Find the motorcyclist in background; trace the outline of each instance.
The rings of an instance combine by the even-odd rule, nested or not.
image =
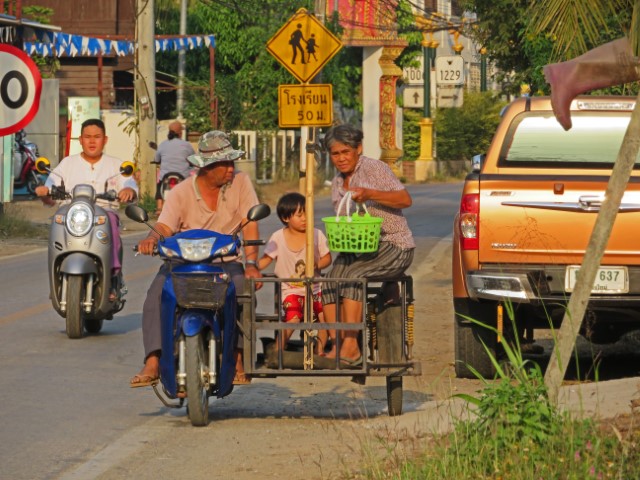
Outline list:
[[[82,123],[79,141],[83,152],[65,157],[52,171],[44,185],[38,186],[35,191],[45,204],[52,205],[56,203],[51,200],[51,187],[58,187],[64,182],[65,191],[71,192],[76,185],[83,184],[90,184],[96,192],[102,192],[106,189],[116,191],[119,201],[111,202],[99,199],[95,202],[107,209],[111,226],[113,242],[113,253],[112,278],[121,270],[121,242],[119,230],[119,217],[115,210],[119,209],[119,202],[130,202],[136,199],[138,192],[138,186],[134,179],[125,177],[120,174],[121,160],[102,153],[108,139],[104,123],[98,119],[88,119]],[[110,293],[115,297],[115,292]]]

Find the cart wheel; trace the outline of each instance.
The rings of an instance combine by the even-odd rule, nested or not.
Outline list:
[[[403,376],[386,376],[388,412],[389,416],[396,416],[402,414],[403,392],[402,384],[403,380]]]

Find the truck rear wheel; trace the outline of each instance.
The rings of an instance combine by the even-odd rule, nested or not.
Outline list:
[[[489,354],[496,358],[497,352],[496,334],[491,330],[468,320],[465,316],[488,325],[495,327],[496,305],[492,303],[483,304],[467,299],[454,299],[454,313],[455,375],[460,378],[476,378],[471,368],[476,370],[483,378],[492,378],[495,374],[495,368]]]

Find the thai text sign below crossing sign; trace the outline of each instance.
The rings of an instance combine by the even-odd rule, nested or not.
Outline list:
[[[332,84],[309,84],[307,85],[280,85],[278,91],[279,115],[279,126],[282,128],[295,128],[305,126],[312,126],[316,127],[332,125]]]
[[[20,49],[7,44],[0,44],[0,136],[8,135],[19,131],[31,122],[39,109],[42,81],[38,68],[28,55]]]
[[[336,37],[320,22],[305,9],[301,8],[291,18],[267,43],[267,50],[295,77],[302,83],[306,83],[318,74],[321,69],[342,47],[341,41]]]

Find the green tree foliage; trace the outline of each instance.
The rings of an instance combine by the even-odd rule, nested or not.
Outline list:
[[[542,73],[542,66],[548,62],[554,44],[548,35],[526,35],[528,23],[527,10],[530,4],[530,0],[463,0],[460,5],[464,10],[476,13],[477,19],[466,29],[465,34],[471,38],[479,45],[487,49],[488,60],[496,66],[499,71],[497,78],[499,83],[506,85],[505,92],[510,93],[519,93],[521,84],[529,84],[533,92],[546,90],[547,86]]]
[[[420,152],[421,136],[420,125],[419,123],[422,117],[422,111],[418,109],[403,108],[403,113],[403,161],[412,161],[418,159]]]
[[[497,80],[506,85],[505,91],[518,94],[521,84],[529,84],[533,94],[550,94],[549,87],[544,78],[542,71],[544,65],[572,57],[609,40],[622,36],[625,26],[631,22],[631,5],[635,0],[614,0],[610,3],[597,0],[537,0],[533,2],[528,0],[462,0],[461,7],[466,11],[476,13],[477,19],[466,29],[465,34],[487,49],[488,58],[500,71]],[[576,12],[592,12],[597,21],[585,23]],[[550,22],[550,18],[564,18],[565,21]],[[586,35],[582,33],[584,24],[588,26]],[[549,12],[547,18],[541,16],[542,11]],[[560,6],[566,2],[566,7]]]
[[[494,133],[499,121],[499,113],[506,103],[497,98],[492,92],[470,92],[464,94],[464,102],[462,108],[441,108],[437,110],[434,122],[437,155],[439,160],[471,160],[473,155],[485,152],[489,146]]]
[[[45,57],[35,54],[30,57],[36,64],[43,78],[54,78],[56,72],[60,66],[59,60],[55,57]],[[22,9],[22,13],[24,17],[46,25],[50,24],[51,18],[54,12],[51,8],[34,5],[32,6],[24,6]]]
[[[277,104],[278,85],[299,83],[266,49],[267,41],[302,7],[313,13],[314,0],[245,0],[241,2],[227,2],[208,0],[201,0],[190,4],[188,11],[188,34],[214,34],[216,39],[215,58],[215,93],[218,110],[218,129],[274,129],[278,127]],[[186,62],[185,115],[192,129],[203,130],[210,128],[208,91],[209,77],[209,52],[205,49],[188,51]],[[334,98],[346,108],[359,110],[362,49],[344,48],[323,68],[322,79],[333,84]],[[158,0],[157,5],[157,34],[176,34],[179,29],[179,0]],[[159,53],[156,60],[159,71],[177,73],[177,54],[173,52]],[[336,21],[327,21],[327,27],[335,33],[339,30]]]

